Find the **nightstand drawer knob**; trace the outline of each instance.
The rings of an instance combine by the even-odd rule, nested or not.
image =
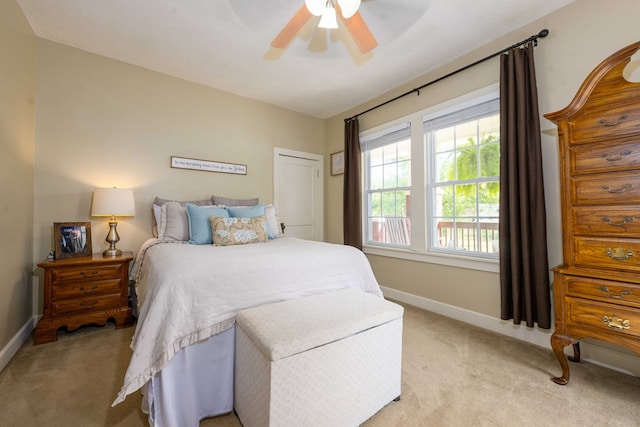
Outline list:
[[[607,324],[608,327],[616,329],[629,329],[630,327],[630,321],[628,320],[624,320],[615,315],[610,317],[605,315],[602,319],[603,323]]]
[[[98,301],[93,301],[88,303],[82,302],[81,301],[80,306],[84,308],[90,308],[98,304]]]
[[[94,275],[98,274],[98,271],[94,270],[89,273],[88,273],[84,271],[83,270],[80,274],[84,276],[88,275],[86,274]]]

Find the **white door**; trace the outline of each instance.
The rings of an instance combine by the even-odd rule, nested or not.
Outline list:
[[[287,236],[319,241],[323,241],[323,156],[315,154],[294,151],[290,150],[274,148],[274,202],[279,209],[280,219],[285,225],[284,235]]]

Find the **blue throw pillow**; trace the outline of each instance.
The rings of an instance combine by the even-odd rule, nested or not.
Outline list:
[[[213,216],[216,217],[229,217],[229,214],[225,208],[212,206],[198,206],[191,204],[186,205],[189,222],[189,234],[190,238],[188,243],[197,245],[212,244],[212,235],[210,222],[209,218]]]
[[[254,206],[248,207],[239,207],[227,206],[226,208],[231,218],[236,218],[244,217],[247,218],[253,218],[266,215],[266,205],[262,204],[259,204]],[[267,222],[266,227],[267,234],[269,239],[274,239],[276,236]]]

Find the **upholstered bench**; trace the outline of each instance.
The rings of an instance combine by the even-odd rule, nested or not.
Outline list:
[[[340,290],[332,292],[265,305],[241,311],[236,315],[236,338],[234,407],[244,427],[290,426],[358,426],[391,401],[399,397],[401,390],[402,306],[358,290]]]

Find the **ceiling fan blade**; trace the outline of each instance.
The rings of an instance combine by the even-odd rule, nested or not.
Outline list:
[[[274,39],[271,43],[271,46],[277,48],[286,48],[289,44],[311,17],[312,15],[304,4]]]
[[[377,41],[370,30],[359,12],[357,12],[350,18],[345,18],[340,14],[345,25],[359,49],[363,54],[369,52],[378,45]]]

